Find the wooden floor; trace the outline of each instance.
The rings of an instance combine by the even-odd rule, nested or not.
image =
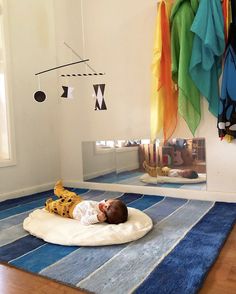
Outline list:
[[[64,285],[45,278],[28,273],[2,264],[0,267],[0,293],[3,294],[44,294],[77,294],[88,293],[83,291],[68,287]],[[217,260],[208,275],[199,294],[236,294],[236,225],[235,225]]]
[[[236,225],[235,225],[224,246],[222,249],[220,254],[214,265],[209,273],[199,294],[236,294]]]
[[[62,284],[53,281],[46,278],[29,273],[9,266],[4,264],[0,264],[0,293],[3,294],[81,294],[90,293],[78,289],[72,288]]]

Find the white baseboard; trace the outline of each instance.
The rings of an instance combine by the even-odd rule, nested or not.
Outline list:
[[[116,172],[116,169],[110,168],[112,169],[108,169],[101,171],[94,172],[87,174],[84,175],[84,180],[87,180],[95,178],[101,176],[106,175],[113,172]]]
[[[75,188],[83,188],[101,190],[110,191],[114,191],[126,193],[137,193],[153,195],[165,196],[177,198],[194,199],[196,200],[228,202],[236,203],[236,197],[235,193],[211,191],[188,190],[171,188],[152,187],[117,184],[94,183],[90,182],[84,182],[80,180],[64,180],[63,182],[65,186]],[[46,184],[34,186],[18,190],[12,192],[0,193],[0,201],[8,199],[16,198],[53,189],[55,182],[51,182]]]
[[[212,191],[190,190],[171,188],[140,186],[129,185],[117,184],[94,183],[90,182],[82,182],[78,180],[65,180],[64,185],[68,187],[92,189],[110,191],[114,191],[128,193],[137,193],[153,195],[165,196],[177,198],[191,199],[196,200],[210,201],[229,202],[236,203],[236,197],[235,193],[223,192]]]
[[[126,166],[119,168],[117,168],[117,173],[120,173],[130,171],[135,170],[139,168],[139,164],[135,164],[127,166]]]
[[[37,193],[46,191],[54,188],[55,182],[51,182],[46,184],[29,187],[17,190],[11,192],[1,193],[0,196],[0,201],[3,201],[9,199],[18,198],[20,197],[29,195]]]

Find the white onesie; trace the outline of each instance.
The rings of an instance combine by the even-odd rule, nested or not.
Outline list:
[[[171,177],[182,177],[179,175],[179,171],[181,170],[177,169],[170,169],[169,173],[168,171],[168,176]]]
[[[98,206],[100,202],[94,201],[84,200],[82,201],[76,205],[73,211],[73,219],[79,220],[81,224],[86,225],[94,224],[99,222],[97,216],[100,211]]]

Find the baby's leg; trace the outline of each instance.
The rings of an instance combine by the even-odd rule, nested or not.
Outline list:
[[[60,198],[62,199],[64,198],[66,200],[70,199],[73,200],[75,199],[75,196],[77,200],[81,199],[82,201],[82,198],[78,195],[75,193],[68,190],[63,187],[62,182],[63,181],[59,181],[57,182],[56,183],[54,189],[54,194]]]
[[[51,197],[50,199],[47,200],[45,204],[45,209],[49,211],[51,213],[57,214],[61,216],[69,218],[70,217],[70,213],[71,201],[68,202],[63,199],[60,199],[53,201]]]
[[[149,175],[153,177],[157,177],[159,174],[160,167],[159,169],[159,167],[155,167],[149,166],[146,162],[145,160],[143,163],[143,166],[146,171]]]

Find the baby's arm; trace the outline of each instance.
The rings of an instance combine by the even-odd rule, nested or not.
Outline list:
[[[97,217],[100,223],[101,222],[105,222],[106,221],[106,217],[105,213],[101,212],[99,212],[97,216]]]
[[[83,217],[82,217],[80,221],[82,225],[89,225],[94,224],[100,222],[104,222],[106,219],[106,217],[104,213],[102,212],[97,213],[99,214],[86,215]]]

